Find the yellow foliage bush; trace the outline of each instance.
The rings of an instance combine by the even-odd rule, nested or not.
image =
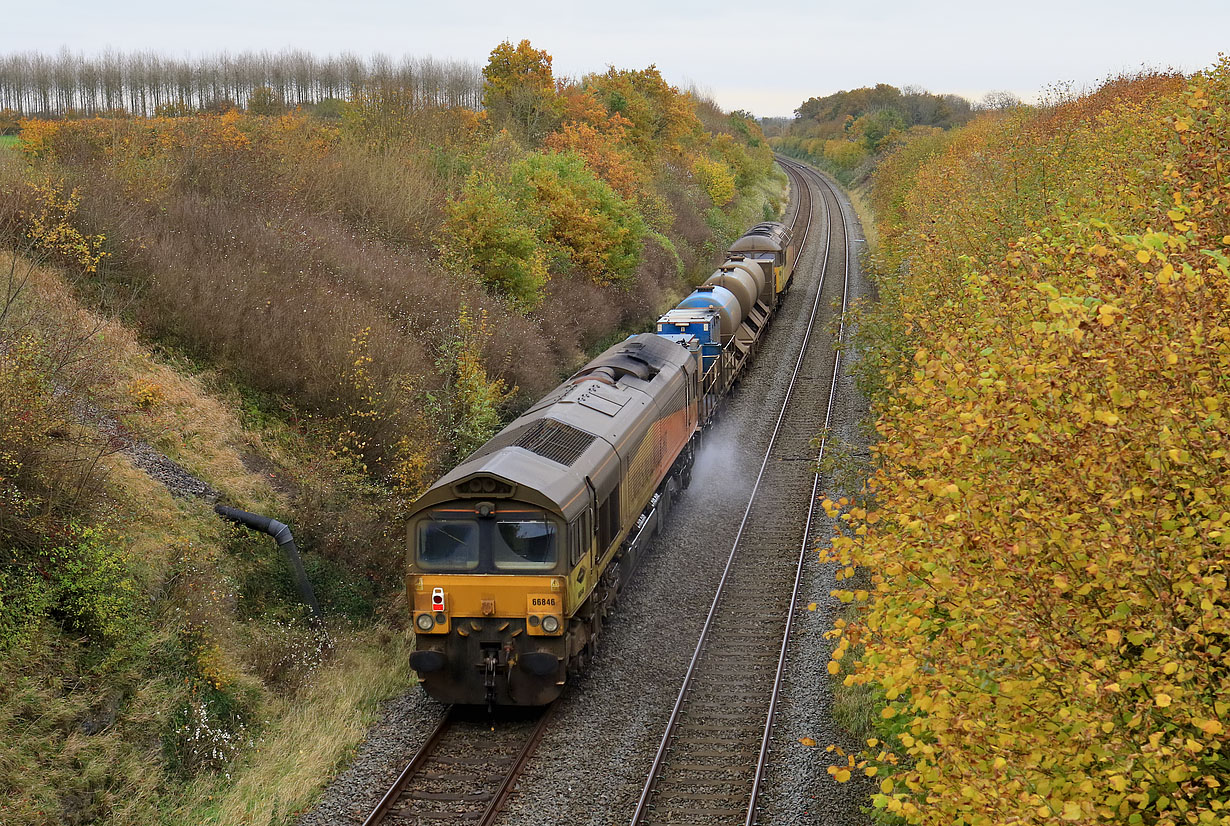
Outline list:
[[[868,157],[868,152],[862,144],[847,140],[825,140],[823,144],[823,157],[831,163],[843,169],[854,169]]]
[[[166,399],[166,390],[157,383],[141,377],[136,377],[127,383],[125,388],[129,397],[138,409],[148,411],[160,405]]]
[[[691,158],[691,169],[703,189],[715,205],[720,206],[727,204],[733,199],[736,193],[735,178],[729,167],[723,162],[698,154]]]
[[[874,805],[911,824],[1230,823],[1230,507],[1230,182],[1224,166],[1230,147],[1230,60],[1186,84],[1165,75],[1120,82],[1057,109],[985,116],[958,132],[901,151],[877,173],[875,196],[897,342],[908,361],[883,360],[885,389],[877,408],[877,465],[864,502],[825,502],[844,527],[829,551],[843,580],[869,568],[870,585],[837,594],[862,606],[857,622],[839,624],[830,671],[877,691],[883,736],[830,772],[842,779],[859,769],[879,780]]]
[[[104,235],[86,235],[76,225],[76,214],[81,200],[76,188],[66,195],[56,183],[46,179],[29,183],[28,187],[38,207],[33,211],[23,214],[25,235],[35,249],[68,264],[78,267],[85,273],[95,273],[99,265],[109,254],[102,248],[106,239]]]

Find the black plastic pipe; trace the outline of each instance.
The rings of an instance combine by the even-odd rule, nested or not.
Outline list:
[[[318,626],[323,625],[323,616],[310,581],[307,576],[290,529],[287,525],[272,518],[221,505],[215,505],[214,511],[224,518],[273,537],[286,557],[297,588],[304,602],[312,611],[311,623]]]

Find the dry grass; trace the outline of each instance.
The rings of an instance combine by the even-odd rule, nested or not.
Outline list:
[[[282,642],[302,648],[311,635],[276,620],[244,616],[239,586],[248,556],[277,558],[267,539],[230,531],[212,513],[206,501],[177,499],[118,451],[99,458],[89,498],[77,501],[79,518],[105,525],[110,544],[122,549],[136,609],[123,638],[103,644],[60,633],[54,621],[39,622],[23,645],[0,656],[0,783],[6,790],[0,821],[9,824],[102,821],[115,825],[156,822],[169,797],[182,799],[162,741],[172,716],[193,695],[189,686],[214,679],[254,712],[250,730],[263,731],[260,748],[239,754],[227,777],[205,772],[190,788],[188,807],[166,816],[169,823],[206,822],[211,811],[224,822],[253,822],[243,811],[264,812],[267,822],[283,822],[294,807],[304,806],[344,753],[361,737],[377,701],[404,686],[407,677],[405,643],[394,631],[343,631],[336,653],[322,665],[310,649],[287,665]],[[152,357],[130,330],[82,308],[62,273],[49,267],[32,267],[17,321],[32,313],[42,326],[87,336],[87,355],[109,381],[90,397],[91,411],[79,424],[83,437],[100,438],[99,423],[114,417],[138,437],[148,439],[241,506],[263,511],[288,509],[287,494],[274,489],[265,473],[248,471],[244,460],[254,455],[273,466],[302,459],[276,439],[271,451],[259,435],[243,429],[233,403],[211,396],[204,387],[208,377],[183,375]],[[314,464],[321,485],[329,484],[335,470],[325,460]],[[65,448],[52,444],[50,459],[59,459]]]
[[[167,819],[167,823],[196,823],[229,826],[273,826],[288,823],[315,800],[323,783],[332,777],[378,715],[380,703],[409,686],[408,645],[404,635],[383,628],[378,633],[351,634],[340,638],[332,662],[316,671],[307,686],[294,697],[278,699],[266,712],[273,722],[258,739],[254,748],[232,770],[235,781],[198,782],[187,790],[185,802]]]
[[[235,412],[207,393],[199,377],[186,376],[155,360],[130,328],[105,319],[82,306],[60,272],[48,267],[32,267],[27,304],[43,308],[55,308],[63,320],[81,333],[96,331],[92,347],[107,363],[110,386],[100,390],[100,401],[107,405],[98,415],[118,418],[126,432],[151,442],[156,448],[243,507],[255,510],[282,510],[286,503],[268,482],[246,469],[242,456],[253,452],[255,439],[246,437]],[[130,476],[128,485],[138,484]]]

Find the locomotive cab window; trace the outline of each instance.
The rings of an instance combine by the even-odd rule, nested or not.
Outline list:
[[[426,520],[418,526],[418,563],[425,571],[472,571],[478,567],[480,559],[479,526],[475,520]]]
[[[426,572],[464,572],[481,573],[504,572],[548,572],[557,568],[565,544],[556,537],[561,528],[544,512],[531,510],[518,511],[473,519],[451,518],[452,511],[436,512],[413,527],[413,562],[419,570]]]
[[[499,571],[513,571],[548,570],[555,568],[557,558],[556,525],[545,518],[537,519],[500,519],[496,523],[492,539],[493,563]]]

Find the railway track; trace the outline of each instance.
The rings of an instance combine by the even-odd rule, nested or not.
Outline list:
[[[543,709],[513,710],[504,712],[496,722],[484,709],[448,708],[437,727],[364,822],[364,826],[428,824],[468,824],[488,826],[499,813],[523,767],[545,731],[557,705],[553,704]]]
[[[824,433],[832,418],[841,361],[836,347],[816,330],[822,302],[839,300],[843,316],[848,293],[849,253],[844,214],[840,201],[822,177],[806,168],[783,159],[782,164],[800,187],[798,221],[804,213],[803,193],[807,193],[807,221],[800,244],[800,259],[810,233],[811,195],[818,192],[828,226],[820,265],[821,271],[804,336],[784,400],[708,615],[632,819],[633,826],[668,824],[756,824],[757,804],[770,754],[769,745],[786,662],[802,567],[811,543],[819,479],[814,470],[818,452],[811,442],[817,433]]]

